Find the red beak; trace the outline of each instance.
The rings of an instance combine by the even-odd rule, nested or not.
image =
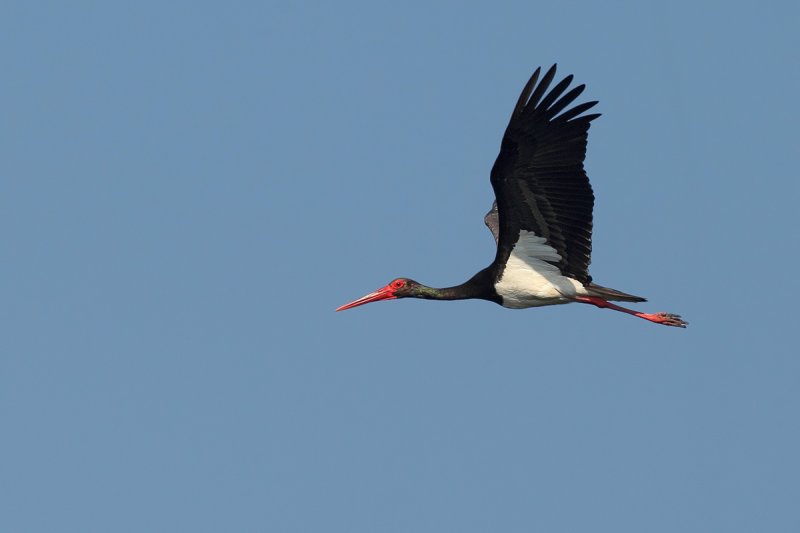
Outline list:
[[[384,287],[362,297],[354,301],[344,305],[336,309],[337,312],[373,302],[383,300],[396,299],[395,290],[389,285]]]

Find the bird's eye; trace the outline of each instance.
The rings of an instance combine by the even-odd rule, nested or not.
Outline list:
[[[405,284],[405,282],[401,280],[396,280],[392,282],[392,286],[394,289],[398,289],[403,287]]]

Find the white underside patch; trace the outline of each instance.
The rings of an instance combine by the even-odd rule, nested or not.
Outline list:
[[[519,238],[514,247],[501,277],[494,287],[503,300],[502,305],[509,308],[522,308],[566,303],[575,296],[588,294],[580,281],[562,275],[559,268],[550,263],[560,261],[561,257],[554,248],[547,244],[545,239],[530,231],[521,231]]]

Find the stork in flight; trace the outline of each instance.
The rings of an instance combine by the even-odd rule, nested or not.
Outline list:
[[[601,114],[583,114],[598,103],[594,100],[566,109],[584,91],[584,84],[565,92],[574,77],[569,75],[548,91],[557,69],[554,64],[539,81],[540,67],[536,70],[522,91],[502,140],[500,151],[491,172],[491,182],[496,199],[484,220],[496,240],[497,250],[494,262],[461,285],[445,288],[432,288],[407,278],[397,278],[384,287],[336,309],[340,311],[372,302],[410,297],[437,300],[484,299],[515,309],[577,302],[627,313],[654,323],[683,328],[688,324],[679,315],[668,313],[644,313],[616,305],[610,301],[645,302],[644,298],[594,284],[589,273],[594,195],[583,166],[590,123]]]

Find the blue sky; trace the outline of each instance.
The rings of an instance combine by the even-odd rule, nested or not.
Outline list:
[[[727,532],[800,530],[800,445],[797,331],[797,177],[800,8],[793,2],[679,2],[339,3],[237,2],[231,5],[191,2],[9,2],[0,9],[0,110],[0,295],[0,525],[5,532],[259,531],[280,532]],[[624,315],[581,305],[513,312],[486,302],[391,301],[336,314],[332,309],[403,275],[437,287],[460,283],[493,260],[493,242],[481,219],[492,200],[488,175],[513,104],[533,68],[555,62],[563,75],[573,73],[604,115],[592,125],[586,166],[597,196],[592,274],[597,282],[650,298],[641,310],[680,312],[691,324],[687,331],[656,326]]]

